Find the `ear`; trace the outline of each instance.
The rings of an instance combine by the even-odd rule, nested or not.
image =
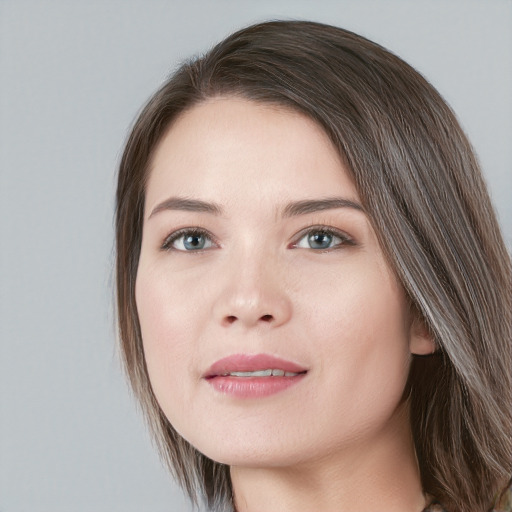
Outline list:
[[[411,354],[420,355],[430,355],[434,353],[437,348],[432,334],[424,321],[419,314],[414,314],[411,324],[410,330],[409,349]]]

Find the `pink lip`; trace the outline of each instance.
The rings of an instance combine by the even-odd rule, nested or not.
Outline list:
[[[235,354],[219,360],[212,365],[205,373],[203,377],[216,391],[241,398],[252,398],[268,396],[280,392],[301,381],[306,374],[307,369],[293,362],[265,354],[250,355],[242,354]],[[263,370],[278,369],[288,372],[299,373],[295,376],[243,377],[223,375],[229,372],[243,372]]]
[[[219,360],[212,365],[205,373],[205,378],[218,376],[228,372],[241,371],[253,371],[271,369],[280,369],[289,372],[300,373],[306,371],[306,368],[300,366],[294,363],[271,355],[263,354],[250,355],[244,354],[235,354]]]

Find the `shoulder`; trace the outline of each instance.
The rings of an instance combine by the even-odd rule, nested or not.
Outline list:
[[[498,499],[494,507],[491,512],[512,512],[512,482],[505,490]],[[446,510],[437,502],[433,502],[422,512],[446,512]]]
[[[511,484],[500,497],[497,502],[492,512],[512,512],[512,482]]]
[[[431,504],[428,507],[423,510],[423,512],[446,512],[446,511],[439,503],[435,502]]]

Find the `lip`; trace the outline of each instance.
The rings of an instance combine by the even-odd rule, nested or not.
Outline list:
[[[307,373],[307,369],[293,362],[266,354],[249,355],[245,354],[235,354],[216,361],[205,373],[203,377],[214,390],[218,392],[240,398],[253,398],[269,396],[285,390],[301,381]],[[231,372],[248,372],[269,369],[278,369],[299,374],[294,376],[244,377],[229,376],[224,374]]]
[[[222,375],[228,372],[233,372],[237,371],[242,372],[254,371],[270,369],[281,369],[288,372],[301,373],[308,370],[293,362],[270,355],[266,354],[257,354],[253,355],[243,354],[234,354],[216,361],[205,373],[204,378],[210,378]]]

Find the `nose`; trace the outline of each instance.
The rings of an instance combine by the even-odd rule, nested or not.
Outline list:
[[[292,305],[283,274],[272,262],[264,259],[257,261],[244,259],[238,262],[230,262],[224,274],[222,289],[214,306],[214,313],[217,320],[225,327],[238,324],[247,328],[259,326],[278,327],[288,322],[292,314]]]

